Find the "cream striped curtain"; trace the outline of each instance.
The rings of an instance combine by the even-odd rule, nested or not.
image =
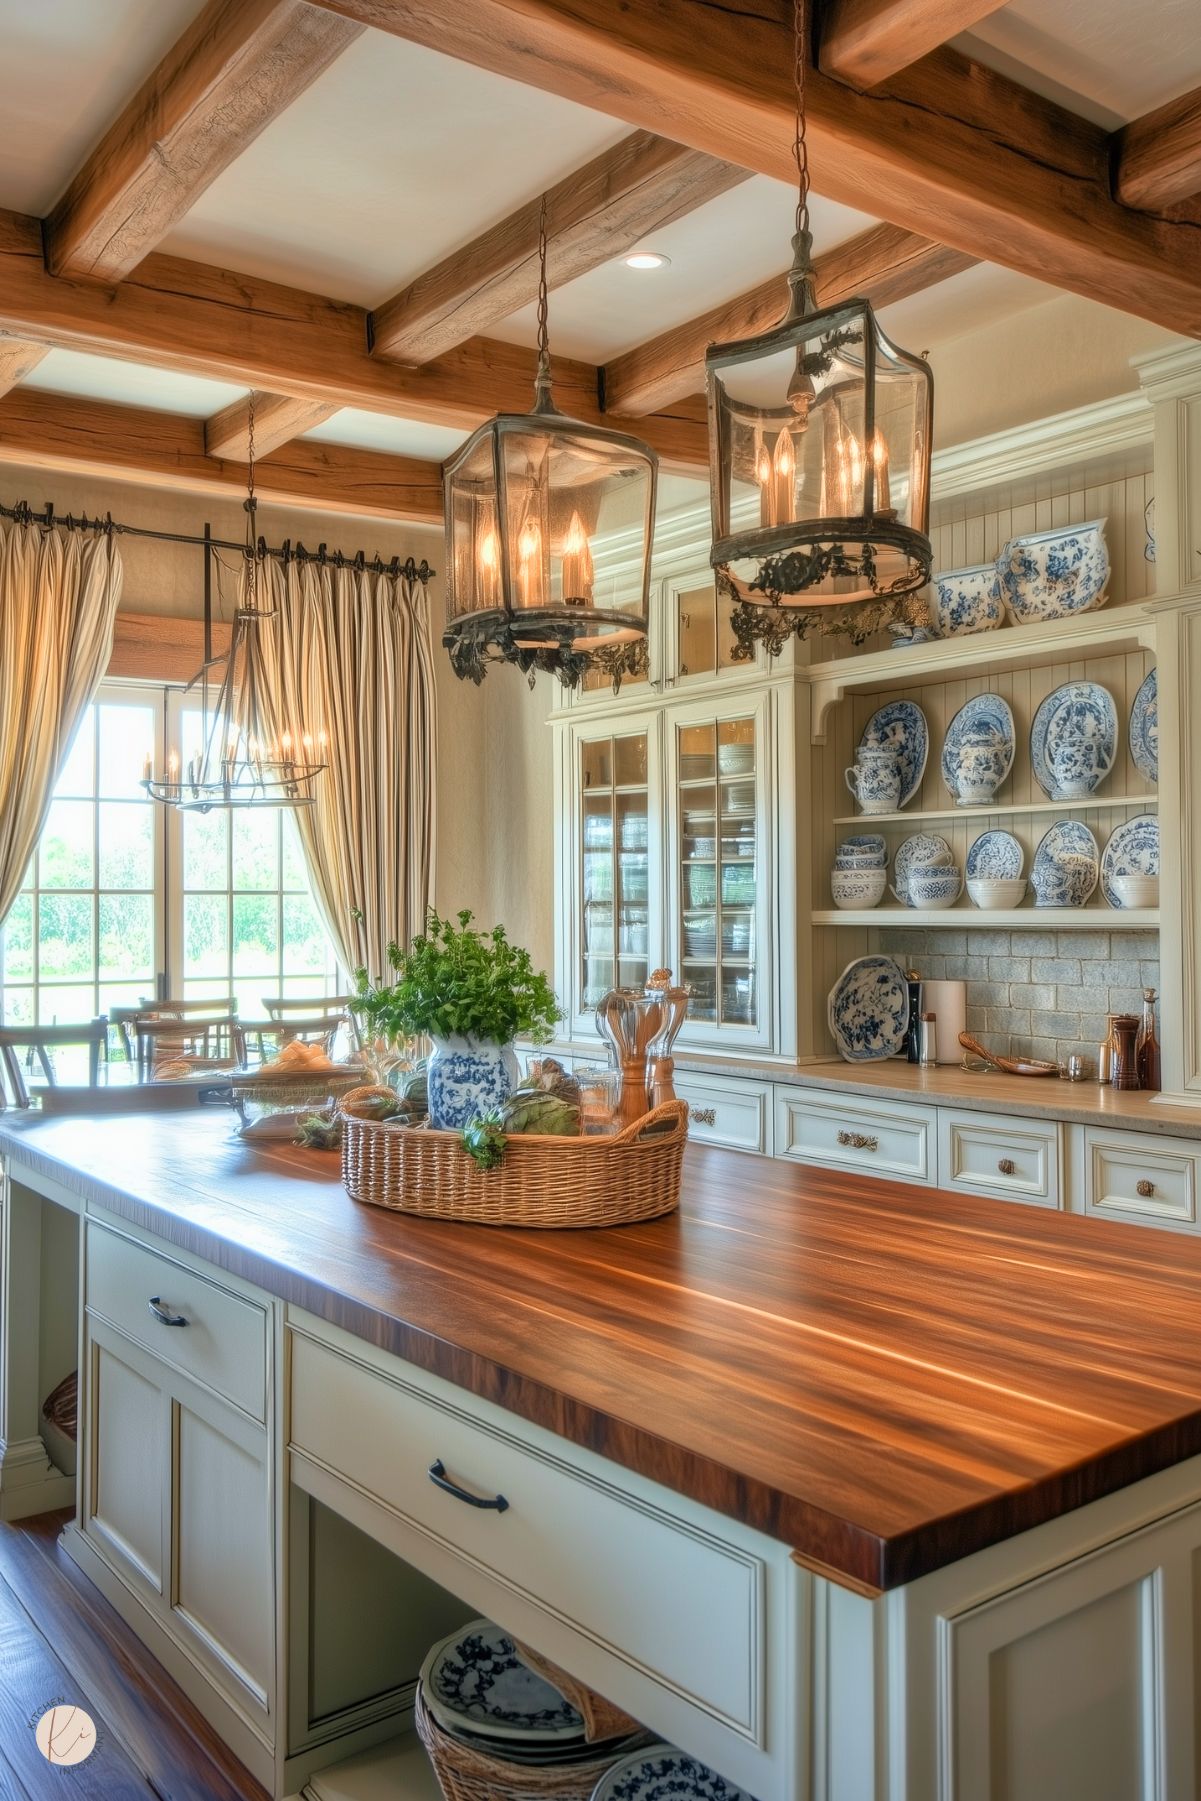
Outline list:
[[[341,965],[348,972],[364,965],[373,976],[386,972],[388,942],[406,943],[420,929],[433,896],[435,850],[435,688],[426,586],[406,577],[301,557],[268,560],[265,593],[277,614],[259,633],[262,700],[273,735],[327,732],[329,769],[318,780],[316,805],[296,810],[296,819],[312,886]]]
[[[0,526],[0,921],[11,908],[44,825],[56,780],[78,725],[108,665],[123,574],[122,563],[110,533],[17,522]]]

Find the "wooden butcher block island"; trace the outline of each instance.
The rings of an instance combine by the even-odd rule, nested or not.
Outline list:
[[[636,1227],[557,1234],[444,1226],[354,1204],[331,1156],[241,1144],[221,1116],[165,1113],[131,1118],[20,1120],[0,1129],[5,1164],[5,1446],[0,1505],[10,1517],[62,1498],[63,1478],[35,1453],[38,1361],[24,1341],[54,1336],[46,1257],[60,1216],[75,1214],[83,1340],[79,1513],[69,1546],[277,1795],[295,1792],[312,1771],[406,1726],[420,1654],[444,1623],[484,1611],[765,1801],[1076,1801],[1192,1801],[1197,1792],[1193,1725],[1201,1567],[1201,1246],[1172,1235],[708,1149],[688,1150],[681,1213]],[[505,1509],[466,1505],[428,1479],[436,1460],[475,1501],[506,1497]],[[329,1661],[350,1616],[359,1622],[354,1654]]]

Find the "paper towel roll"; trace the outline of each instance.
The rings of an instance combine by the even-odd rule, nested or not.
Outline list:
[[[935,1013],[937,1063],[942,1064],[957,1064],[962,1060],[963,1050],[959,1043],[959,1034],[966,1028],[966,983],[961,980],[923,980],[921,990],[923,1011]]]

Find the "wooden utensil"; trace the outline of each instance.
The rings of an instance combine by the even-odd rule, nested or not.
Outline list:
[[[966,1031],[959,1033],[959,1044],[999,1071],[1017,1076],[1057,1076],[1059,1072],[1057,1063],[1034,1059],[1011,1058],[991,1053]]]

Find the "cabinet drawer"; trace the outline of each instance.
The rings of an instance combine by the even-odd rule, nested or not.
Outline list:
[[[677,1071],[673,1078],[677,1096],[689,1104],[689,1134],[695,1141],[763,1154],[769,1150],[768,1134],[770,1118],[769,1105],[771,1090],[769,1084],[738,1080],[727,1081],[694,1073]]]
[[[197,1274],[193,1269],[90,1219],[87,1225],[85,1293],[88,1312],[109,1322],[168,1366],[177,1368],[262,1421],[266,1416],[268,1325],[266,1309]],[[167,1325],[150,1310],[152,1298],[172,1317],[185,1319],[185,1326]]]
[[[776,1090],[775,1155],[802,1162],[851,1169],[924,1183],[935,1182],[936,1116],[934,1109],[905,1103],[880,1102],[837,1093],[781,1087]]]
[[[1061,1206],[1061,1127],[1058,1121],[998,1117],[939,1109],[939,1185],[950,1190],[1021,1201],[1052,1208]]]
[[[1089,1213],[1197,1227],[1197,1153],[1181,1143],[1142,1133],[1119,1133],[1097,1128],[1084,1128],[1085,1206]]]
[[[683,1700],[741,1741],[765,1745],[765,1566],[720,1519],[670,1496],[670,1513],[654,1499],[660,1491],[612,1465],[603,1468],[566,1442],[514,1421],[511,1433],[498,1410],[446,1385],[421,1376],[419,1388],[398,1359],[375,1368],[298,1331],[292,1338],[291,1447],[371,1497],[419,1534],[569,1626],[584,1641]],[[504,1511],[469,1505],[436,1485],[428,1472],[440,1461],[445,1477],[476,1496],[505,1497]]]

